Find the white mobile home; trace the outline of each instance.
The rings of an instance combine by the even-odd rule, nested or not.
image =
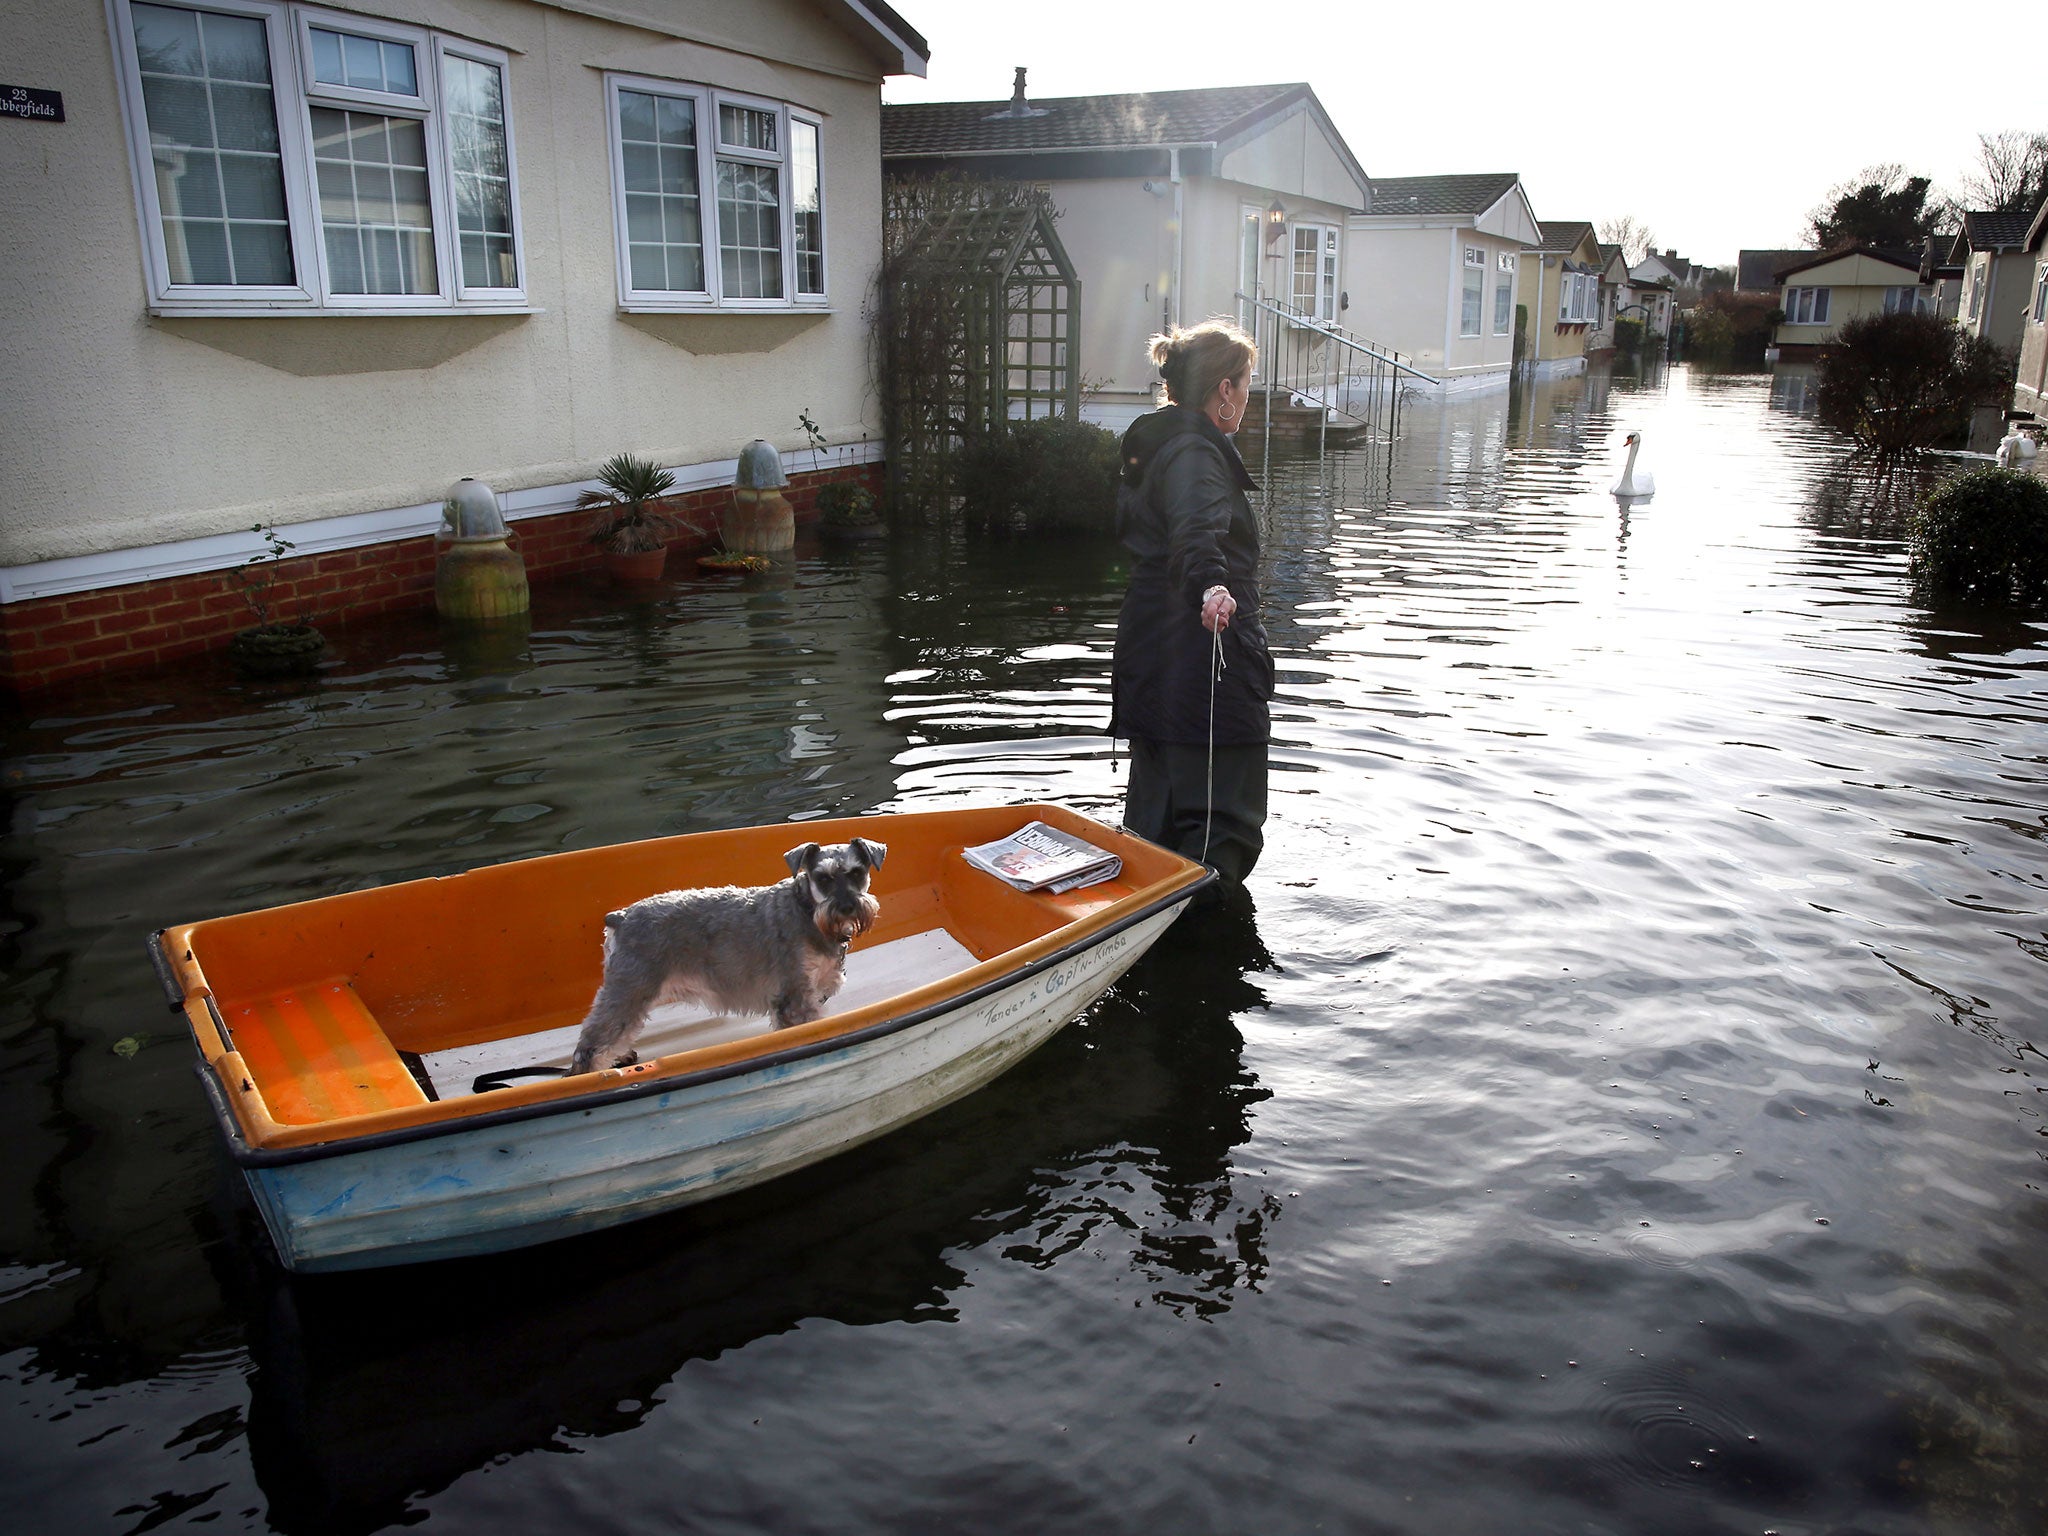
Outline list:
[[[1347,325],[1411,357],[1418,369],[1442,379],[1447,391],[1506,385],[1510,378],[1523,252],[1540,242],[1540,227],[1517,174],[1505,173],[1373,178],[1371,209],[1350,219],[1344,281],[1351,302]]]
[[[606,0],[333,0],[109,0],[13,8],[9,77],[61,101],[60,116],[0,123],[8,282],[0,301],[0,345],[15,362],[0,383],[0,472],[10,495],[0,547],[0,680],[27,687],[115,663],[167,659],[224,634],[218,572],[262,548],[250,525],[273,524],[326,574],[349,567],[321,600],[333,617],[423,600],[444,489],[463,474],[487,480],[528,528],[528,563],[549,558],[551,533],[602,460],[628,450],[675,469],[684,490],[728,486],[735,454],[755,436],[800,445],[800,407],[848,444],[872,437],[862,299],[880,256],[879,121],[883,77],[924,71],[925,43],[879,0]]]

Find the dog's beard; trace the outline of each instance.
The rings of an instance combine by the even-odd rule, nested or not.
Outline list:
[[[820,907],[814,911],[814,923],[821,935],[834,942],[848,942],[871,929],[878,914],[878,903],[871,897],[863,896],[858,910],[851,913]]]

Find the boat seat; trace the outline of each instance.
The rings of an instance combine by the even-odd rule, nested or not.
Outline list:
[[[281,1123],[317,1123],[335,1118],[422,1104],[428,1101],[419,1083],[353,988],[343,980],[311,985],[222,1010],[223,1017],[273,1119]]]

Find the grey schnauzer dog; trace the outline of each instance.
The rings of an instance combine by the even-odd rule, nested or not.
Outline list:
[[[605,916],[603,980],[584,1021],[568,1073],[588,1073],[595,1065],[626,1066],[638,1059],[630,1045],[656,1004],[686,999],[723,1013],[772,1015],[776,1029],[815,1020],[843,984],[846,952],[853,938],[871,928],[880,908],[868,889],[870,871],[883,863],[887,845],[856,837],[842,846],[808,843],[785,854],[792,878],[770,886],[687,889],[658,893]]]

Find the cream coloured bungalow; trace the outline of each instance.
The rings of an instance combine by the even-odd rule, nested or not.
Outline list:
[[[1525,250],[1540,243],[1539,225],[1517,174],[1505,172],[1371,179],[1371,208],[1348,219],[1343,288],[1350,298],[1345,325],[1407,355],[1417,369],[1442,380],[1446,392],[1505,386],[1512,372],[1516,308]]]
[[[1602,326],[1601,299],[1603,257],[1592,223],[1581,221],[1541,221],[1539,244],[1525,257],[1522,284],[1526,339],[1522,363],[1532,376],[1542,378],[1581,371],[1585,366],[1589,336]]]
[[[682,491],[722,495],[740,448],[757,436],[797,448],[803,408],[857,459],[876,457],[862,300],[880,256],[880,83],[889,74],[924,73],[926,44],[881,0],[331,0],[106,0],[106,4],[16,7],[8,28],[11,80],[61,97],[62,120],[7,122],[0,138],[10,276],[0,299],[0,348],[17,361],[0,384],[0,479],[9,489],[0,547],[0,679],[19,687],[204,648],[239,622],[219,573],[263,548],[251,525],[270,524],[294,544],[323,617],[430,600],[432,536],[448,484],[468,474],[495,486],[534,567],[587,559],[570,506],[604,459],[627,450],[674,469]]]
[[[960,174],[1046,186],[1059,213],[1058,233],[1082,285],[1077,366],[1088,384],[1083,415],[1118,429],[1153,405],[1155,380],[1146,342],[1166,326],[1220,315],[1250,318],[1240,293],[1269,296],[1317,318],[1345,324],[1343,278],[1347,220],[1370,205],[1369,180],[1308,85],[1299,83],[1065,98],[1028,98],[1020,76],[1009,100],[886,104],[882,110],[882,157],[889,175]]]
[[[1919,253],[1871,248],[1847,248],[1780,268],[1776,274],[1784,320],[1774,329],[1773,342],[1779,357],[1789,361],[1812,356],[1835,339],[1843,325],[1859,316],[1926,309],[1932,294],[1920,281]]]

